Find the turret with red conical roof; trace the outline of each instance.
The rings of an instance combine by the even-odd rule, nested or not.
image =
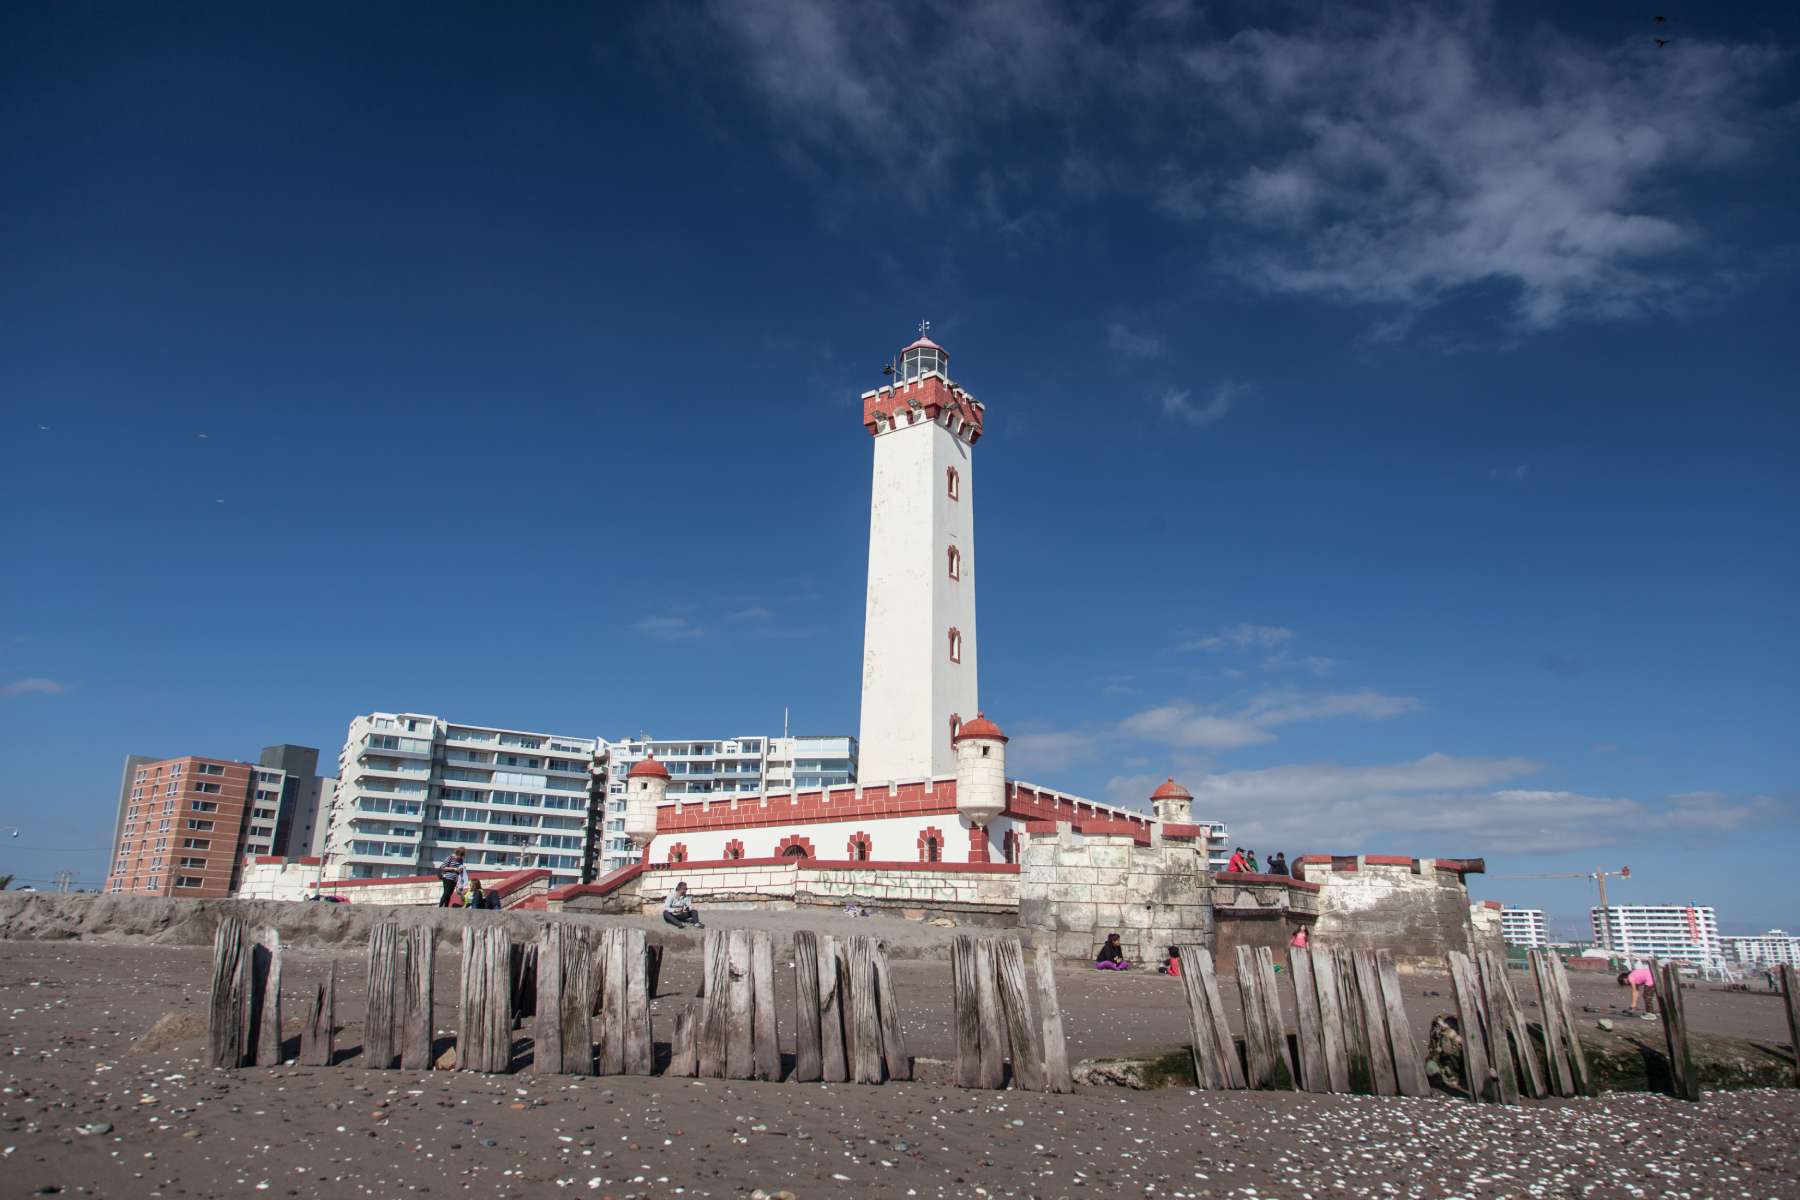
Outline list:
[[[1158,821],[1168,824],[1187,824],[1191,822],[1191,810],[1192,794],[1170,777],[1151,794],[1153,813]]]

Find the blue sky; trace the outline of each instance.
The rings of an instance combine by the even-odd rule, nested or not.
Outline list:
[[[1786,864],[1800,848],[1796,743],[1796,299],[1800,16],[1788,5],[1671,14],[1657,27],[1647,6],[1061,6],[1006,0],[895,7],[767,2],[699,6],[305,7],[13,6],[0,22],[0,506],[0,826],[0,872],[100,878],[125,753],[245,756],[283,739],[335,752],[351,715],[382,708],[599,736],[728,734],[856,729],[870,449],[856,399],[924,317],[990,415],[978,465],[982,702],[1012,735],[1013,775],[1134,804],[1172,773],[1259,850],[1484,854],[1495,877],[1631,865],[1620,900],[1715,903],[1726,928],[1800,927]],[[1486,879],[1476,893],[1580,915],[1587,884]]]

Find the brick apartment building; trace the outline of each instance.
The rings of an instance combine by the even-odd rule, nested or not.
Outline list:
[[[135,756],[128,762],[114,854],[106,885],[108,893],[199,898],[230,896],[238,863],[244,853],[269,853],[286,772],[259,765],[192,756],[150,761]]]

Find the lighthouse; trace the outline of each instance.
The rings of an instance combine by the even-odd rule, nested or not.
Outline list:
[[[971,454],[983,431],[984,406],[949,377],[949,352],[927,336],[929,323],[921,323],[919,338],[900,351],[892,383],[862,395],[864,424],[874,443],[859,746],[859,777],[868,783],[955,775],[957,768],[956,736],[961,724],[978,714],[973,472]]]

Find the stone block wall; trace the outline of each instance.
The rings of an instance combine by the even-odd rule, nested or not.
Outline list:
[[[1024,826],[1018,887],[1018,922],[1037,944],[1051,946],[1060,957],[1091,960],[1109,933],[1119,932],[1127,958],[1134,962],[1159,962],[1169,944],[1213,941],[1212,913],[1203,843],[1190,839],[1164,839],[1117,822],[1078,823],[1033,821]]]
[[[1472,947],[1477,953],[1492,953],[1504,960],[1507,953],[1501,919],[1502,904],[1497,901],[1486,901],[1469,905]]]
[[[1317,945],[1338,949],[1386,949],[1401,963],[1440,966],[1448,949],[1468,950],[1472,933],[1464,873],[1483,869],[1481,861],[1361,855],[1357,856],[1307,856],[1299,860],[1303,879],[1321,885],[1314,936]]]
[[[1298,928],[1314,929],[1318,918],[1321,885],[1299,881],[1287,876],[1238,873],[1217,873],[1212,877],[1211,888],[1215,934],[1214,952],[1221,971],[1234,972],[1237,946],[1264,947],[1271,949],[1277,962],[1285,964],[1289,941]]]

